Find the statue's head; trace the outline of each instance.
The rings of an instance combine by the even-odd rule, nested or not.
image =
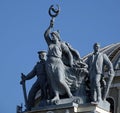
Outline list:
[[[51,34],[52,39],[54,42],[59,41],[60,41],[60,36],[59,31],[53,31]]]
[[[38,51],[39,59],[42,60],[46,60],[47,52],[45,51]]]
[[[98,52],[100,48],[100,44],[98,43],[94,43],[93,47],[94,51],[94,52]]]

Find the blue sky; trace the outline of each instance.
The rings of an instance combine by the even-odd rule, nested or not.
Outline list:
[[[0,59],[0,75],[1,73],[0,86],[1,91],[0,96],[0,109],[1,113],[16,113],[16,105],[24,103],[23,93],[22,92],[22,88],[19,83],[21,71],[26,74],[31,70],[38,60],[37,51],[42,50],[47,50],[47,45],[44,39],[44,32],[49,25],[50,17],[48,14],[48,8],[53,4],[59,4],[61,11],[59,15],[55,21],[55,30],[60,29],[61,39],[71,44],[73,48],[77,49],[80,53],[81,57],[82,57],[92,51],[92,46],[95,42],[99,42],[101,45],[103,47],[110,44],[120,42],[120,0],[0,0],[0,50],[1,54]],[[27,81],[27,92],[32,85],[36,78],[30,81]]]

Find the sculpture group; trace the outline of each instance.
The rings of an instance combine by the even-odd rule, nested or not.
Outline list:
[[[94,53],[89,56],[87,60],[84,61],[80,56],[78,51],[76,50],[69,44],[67,42],[61,41],[59,32],[57,31],[52,31],[53,29],[55,19],[58,14],[59,14],[59,7],[58,5],[56,10],[53,5],[49,8],[49,14],[52,18],[51,19],[50,24],[44,34],[44,38],[48,46],[48,51],[39,51],[38,53],[40,61],[36,64],[31,72],[26,75],[22,74],[21,79],[22,77],[21,83],[23,87],[24,96],[25,98],[26,110],[30,111],[34,106],[36,93],[41,90],[40,102],[39,103],[39,107],[54,105],[57,105],[65,103],[65,104],[75,102],[79,104],[84,104],[89,103],[97,105],[98,104],[102,101],[105,101],[109,90],[110,85],[112,81],[114,74],[114,72],[112,64],[106,54],[100,52],[100,46],[97,42],[93,45]],[[26,96],[25,85],[25,81],[34,78],[32,77],[37,76],[37,80],[36,81],[29,92],[28,96]],[[106,66],[108,72],[109,80],[106,84],[106,82],[104,78],[104,66]]]

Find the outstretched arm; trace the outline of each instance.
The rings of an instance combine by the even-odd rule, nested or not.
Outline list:
[[[36,67],[34,67],[32,71],[26,75],[26,80],[29,80],[33,78],[36,74]]]
[[[51,37],[50,39],[51,28],[53,28],[53,18],[50,22],[50,24],[47,30],[46,31],[45,30],[44,37],[48,45],[52,42]]]
[[[20,84],[23,84],[23,82],[26,82],[24,81],[29,80],[33,78],[36,74],[36,70],[35,67],[36,69],[36,65],[31,72],[26,75],[22,73],[21,74],[22,81],[21,79]]]

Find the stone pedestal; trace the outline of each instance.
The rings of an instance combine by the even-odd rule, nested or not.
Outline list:
[[[110,113],[109,110],[109,104],[106,102],[103,103],[98,105],[86,104],[78,104],[74,103],[61,105],[53,105],[42,108],[35,108],[31,111],[27,112],[24,113]]]

